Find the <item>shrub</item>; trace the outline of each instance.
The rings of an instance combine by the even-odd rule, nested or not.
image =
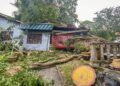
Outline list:
[[[0,86],[50,86],[51,83],[44,82],[42,79],[31,72],[25,71],[21,71],[23,72],[20,72],[14,76],[12,77],[6,77],[4,76],[0,77]]]
[[[50,46],[50,50],[56,50],[55,46],[51,44]]]
[[[6,48],[5,47],[1,39],[0,40],[0,51],[2,51]]]
[[[74,52],[78,54],[79,53],[87,51],[87,49],[84,44],[79,43],[75,43],[74,48],[75,46]]]
[[[1,40],[0,43],[0,51],[5,51],[3,50],[7,51],[11,51],[13,47],[12,43],[6,43],[4,44]]]
[[[6,43],[5,45],[5,49],[6,51],[10,51],[14,48],[13,47],[12,43]]]
[[[74,44],[74,40],[68,39],[65,44],[66,44],[66,45],[67,50],[71,50],[70,49],[71,44]]]

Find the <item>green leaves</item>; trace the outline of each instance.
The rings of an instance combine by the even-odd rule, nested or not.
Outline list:
[[[96,17],[94,18],[94,22],[86,21],[85,21],[81,23],[85,26],[87,26],[91,29],[92,33],[93,34],[104,38],[108,40],[113,41],[115,38],[115,32],[119,32],[120,30],[120,6],[118,7],[114,7],[106,8],[102,10],[101,11],[96,13]]]
[[[110,7],[112,8],[106,8],[102,10],[101,11],[96,13],[97,16],[94,20],[96,23],[97,28],[94,29],[100,29],[98,31],[100,32],[98,33],[100,36],[105,38],[109,40],[113,40],[115,37],[115,33],[116,31],[120,31],[120,27],[119,29],[120,25],[120,22],[119,24],[120,20],[120,14],[119,16],[120,12],[120,7],[114,7],[116,8]]]
[[[65,0],[17,0],[14,5],[15,6],[19,9],[18,10],[17,12],[14,12],[16,18],[26,23],[26,22],[29,23],[33,23],[50,22],[56,24],[62,24],[60,23],[68,24],[72,24],[76,22],[78,22],[77,15],[74,13],[76,12],[77,0],[67,0],[69,1]]]
[[[27,71],[23,71],[18,73],[14,76],[12,77],[7,77],[1,76],[0,79],[0,86],[49,86],[44,84],[48,84],[46,83],[39,77],[37,77],[34,73]]]

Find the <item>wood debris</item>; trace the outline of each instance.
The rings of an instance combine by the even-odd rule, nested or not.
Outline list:
[[[118,69],[120,69],[120,59],[113,59],[112,64],[111,62],[111,67]]]
[[[6,71],[6,75],[11,76],[13,76],[18,73],[18,72],[23,70],[21,66],[14,66],[16,67],[8,68]]]

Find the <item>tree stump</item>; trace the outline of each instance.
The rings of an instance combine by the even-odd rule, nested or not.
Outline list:
[[[94,84],[95,83],[96,75],[95,71],[92,67],[84,65],[82,66],[81,66],[75,69],[72,74],[72,79],[75,85],[78,86],[90,86]]]

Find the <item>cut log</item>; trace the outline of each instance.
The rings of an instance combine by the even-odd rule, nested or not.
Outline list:
[[[111,66],[112,67],[118,69],[120,69],[120,59],[113,59]]]
[[[72,74],[72,79],[73,81],[76,86],[90,86],[94,84],[95,83],[96,75],[95,71],[92,67],[85,65],[83,65],[79,67],[74,70]]]
[[[61,64],[71,61],[81,56],[72,56],[69,58],[67,58],[55,61],[51,62],[42,63],[38,62],[31,65],[30,68],[33,69],[47,68],[50,67]]]

